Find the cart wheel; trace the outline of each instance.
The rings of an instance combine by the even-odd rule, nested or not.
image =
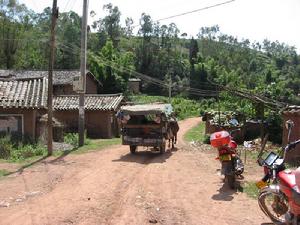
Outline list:
[[[166,153],[165,152],[166,148],[166,144],[164,143],[160,146],[159,151],[160,149],[160,154]]]
[[[137,153],[136,152],[137,146],[135,146],[131,145],[130,148],[130,152],[133,154]]]

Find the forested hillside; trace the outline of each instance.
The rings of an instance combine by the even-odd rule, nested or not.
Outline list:
[[[142,14],[139,21],[134,21],[130,18],[126,18],[126,26],[122,26],[120,19],[121,13],[116,5],[107,4],[103,6],[104,17],[100,18],[91,10],[90,14],[97,19],[89,28],[88,41],[88,67],[104,85],[104,93],[122,92],[126,93],[128,79],[132,76],[140,76],[143,80],[143,74],[150,77],[143,81],[143,90],[145,94],[168,95],[168,85],[172,82],[172,94],[190,97],[196,99],[214,96],[216,87],[207,81],[212,81],[227,86],[242,89],[284,102],[299,104],[300,74],[300,57],[294,48],[277,41],[265,40],[261,43],[257,42],[251,42],[247,39],[238,40],[236,37],[222,33],[218,26],[200,28],[197,37],[190,38],[173,23],[167,24],[155,21],[147,14]],[[0,45],[0,63],[1,69],[38,69],[46,70],[48,66],[48,60],[50,21],[51,9],[47,8],[41,13],[36,13],[28,9],[25,5],[21,5],[14,1],[5,0],[0,2]],[[55,69],[79,69],[80,59],[79,54],[80,48],[81,18],[73,11],[59,14],[57,29],[57,43]],[[228,99],[226,92],[222,97]],[[231,102],[243,101],[235,99]]]

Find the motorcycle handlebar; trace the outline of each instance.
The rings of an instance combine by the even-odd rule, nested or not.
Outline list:
[[[287,151],[296,147],[296,145],[300,143],[300,139],[298,140],[290,143],[285,147],[285,151]]]
[[[296,147],[296,144],[297,146],[300,142],[300,138],[299,140],[292,142],[287,145],[286,146],[284,149],[284,155],[283,159],[285,160],[286,155],[287,151],[288,151]]]

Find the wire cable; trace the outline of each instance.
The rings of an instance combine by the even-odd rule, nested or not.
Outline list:
[[[120,72],[125,72],[131,74],[140,79],[148,83],[154,84],[164,88],[169,88],[169,84],[167,84],[163,81],[138,72],[133,70],[131,70],[112,61],[109,61],[102,58],[96,55],[92,57],[97,57],[98,60],[102,62],[105,66],[108,66]],[[220,93],[218,91],[210,90],[206,90],[193,88],[187,87],[183,87],[182,89],[194,95],[203,96],[203,97],[208,96],[216,96]],[[79,51],[80,49],[76,46],[72,46],[72,47],[65,44],[59,43],[57,43],[61,46],[65,47],[66,50],[75,54],[80,54],[73,49],[77,47]],[[171,86],[173,88],[179,85],[176,84]],[[176,90],[179,90],[178,86]]]
[[[231,0],[227,1],[219,3],[212,5],[197,9],[185,12],[170,16],[159,19],[153,21],[155,24],[155,22],[159,22],[161,21],[170,19],[178,17],[183,16],[194,13],[205,10],[217,7],[231,3],[235,1],[236,0]],[[140,24],[132,26],[134,28],[138,27],[139,26],[141,25]]]

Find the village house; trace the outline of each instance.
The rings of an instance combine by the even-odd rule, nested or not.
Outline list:
[[[38,139],[41,134],[41,125],[40,121],[41,117],[47,114],[47,95],[48,79],[47,81],[48,71],[22,71],[0,70],[0,132],[16,132],[34,139]],[[86,78],[85,119],[85,128],[88,136],[92,138],[111,138],[119,135],[118,125],[116,121],[115,114],[119,107],[123,98],[122,94],[118,94],[104,95],[98,94],[101,90],[101,83],[96,79],[92,73],[87,72]],[[79,98],[77,93],[73,91],[73,78],[80,75],[80,71],[54,71],[53,78],[53,106],[55,119],[63,124],[65,132],[77,132],[78,122],[78,106]]]

